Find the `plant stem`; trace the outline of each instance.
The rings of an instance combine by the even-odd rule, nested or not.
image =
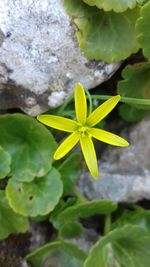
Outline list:
[[[120,102],[125,103],[131,104],[142,105],[150,106],[150,99],[143,99],[135,98],[125,97],[121,97],[120,100]],[[113,96],[103,95],[92,95],[91,97],[94,99],[103,100],[107,100]]]
[[[80,191],[76,188],[75,187],[73,193],[77,196],[78,200],[81,200],[79,201],[83,202],[87,201],[86,197],[84,197]]]
[[[120,102],[130,104],[141,105],[150,106],[150,99],[133,98],[127,97],[121,97],[120,100]],[[89,95],[91,94],[87,91],[89,90],[85,90],[89,101],[89,113],[93,112],[92,111],[92,99],[103,100],[107,100],[113,96],[109,95]],[[68,104],[73,100],[74,96],[72,93],[68,98],[67,97],[63,104],[59,109],[59,113],[61,114],[65,109]]]
[[[87,97],[89,101],[89,114],[91,114],[93,109],[92,97],[88,90],[85,90],[85,91],[87,95]]]
[[[104,231],[104,235],[105,235],[110,231],[111,227],[111,214],[107,214],[105,217]]]
[[[70,96],[66,98],[66,99],[59,109],[59,113],[61,114],[65,109],[69,103],[73,100],[74,95],[72,93]]]

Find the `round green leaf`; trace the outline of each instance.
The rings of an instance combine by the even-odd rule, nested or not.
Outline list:
[[[138,33],[138,35],[137,39],[140,45],[143,50],[144,56],[148,58],[150,61],[150,30],[149,32],[150,26],[150,1],[148,1],[141,9],[141,15],[139,19],[137,20],[136,29]]]
[[[120,267],[118,266],[131,267],[149,267],[150,253],[149,249],[150,245],[150,235],[148,231],[141,227],[137,226],[126,225],[125,227],[119,228],[109,233],[104,237],[99,240],[93,247],[90,252],[83,266],[86,267],[106,267],[113,266]]]
[[[116,0],[82,0],[89,5],[94,6],[95,4],[98,8],[103,9],[106,11],[110,11],[112,10],[116,12],[123,12],[129,8],[132,9],[135,7],[138,1],[134,0],[118,0],[120,1]]]
[[[8,203],[8,201],[5,196],[5,192],[1,190],[0,191],[0,238],[1,240],[7,237],[12,233],[16,233],[19,232],[24,233],[28,230],[29,226],[28,219],[20,215],[15,213],[10,207]]]
[[[13,210],[20,214],[27,216],[47,215],[50,211],[52,211],[58,202],[63,192],[63,188],[62,183],[59,172],[56,169],[52,168],[51,170],[45,177],[37,178],[34,181],[30,182],[23,183],[10,179],[6,188],[6,192],[9,203]]]
[[[56,148],[56,144],[53,137],[47,129],[33,118],[22,114],[11,114],[7,115],[0,115],[0,145],[11,155],[12,159],[11,171],[10,175],[14,178],[19,181],[32,181],[35,176],[40,177],[44,176],[51,168],[52,156]]]
[[[126,66],[122,73],[123,80],[119,82],[118,83],[117,89],[118,93],[119,94],[123,97],[137,98],[146,99],[150,99],[150,89],[149,91],[150,85],[150,64],[148,63],[139,63],[141,64],[130,65]],[[137,108],[144,109],[150,109],[150,106],[146,105],[136,105]]]
[[[0,179],[1,179],[5,178],[8,173],[9,175],[10,170],[11,158],[9,154],[1,147],[0,148]]]
[[[83,261],[85,260],[86,256],[85,252],[83,252],[80,248],[73,244],[69,242],[65,241],[61,240],[63,241],[60,241],[49,243],[40,248],[27,256],[26,258],[32,265],[32,267],[52,266],[71,267],[83,267]]]
[[[139,16],[140,9],[137,7],[132,10],[127,10],[126,12],[122,13],[106,12],[95,7],[91,7],[85,4],[79,0],[69,1],[71,0],[64,0],[66,10],[70,16],[71,16],[76,27],[76,34],[80,47],[83,51],[86,57],[90,59],[101,60],[108,62],[118,61],[126,58],[132,53],[136,52],[139,49],[136,39],[135,25],[136,21]]]

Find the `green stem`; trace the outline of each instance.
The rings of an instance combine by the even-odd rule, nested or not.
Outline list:
[[[110,231],[111,227],[111,214],[107,214],[105,217],[104,231],[104,235],[105,235]]]
[[[85,91],[87,95],[87,97],[89,101],[89,114],[91,114],[93,109],[93,106],[92,97],[88,90],[85,90]]]
[[[150,99],[131,98],[129,97],[121,97],[120,100],[120,102],[124,103],[131,104],[141,105],[150,106]],[[109,95],[90,95],[90,94],[87,89],[86,92],[89,102],[89,110],[91,114],[92,110],[92,99],[103,100],[107,100],[111,98],[113,96]],[[59,109],[59,113],[61,114],[65,109],[68,104],[73,100],[74,96],[72,93],[68,98],[67,97],[63,104]]]
[[[74,188],[74,189],[73,193],[77,196],[78,200],[80,200],[82,202],[88,201],[87,200],[77,188]]]
[[[131,104],[142,105],[150,106],[150,99],[143,99],[135,98],[125,97],[121,97],[120,100],[120,102],[125,103]],[[94,99],[103,100],[107,100],[113,96],[103,95],[92,95],[91,97]]]
[[[73,100],[74,95],[72,93],[70,96],[66,98],[66,99],[59,109],[59,113],[61,114],[65,109],[69,103]]]

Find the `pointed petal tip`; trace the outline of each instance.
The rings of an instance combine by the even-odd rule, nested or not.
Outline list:
[[[115,146],[122,147],[128,147],[130,145],[125,139],[121,138],[122,140],[120,141],[123,141],[118,144],[114,144]]]
[[[56,160],[58,160],[62,157],[58,157],[60,156],[55,153],[53,157],[55,161]]]
[[[124,139],[124,143],[122,145],[123,147],[127,147],[131,144],[127,143],[129,142]]]
[[[118,101],[120,100],[121,96],[119,95],[117,95],[113,97],[117,97],[115,98],[119,100]]]
[[[75,85],[75,89],[78,85],[79,86],[83,88],[83,85],[79,82],[78,81]]]
[[[120,141],[121,141],[119,145],[117,146],[124,147],[128,147],[130,145],[128,141],[123,138],[119,136],[118,136]],[[116,143],[116,145],[117,145],[117,144]]]
[[[36,117],[38,121],[40,121],[40,117],[43,115],[39,115]]]
[[[43,118],[47,115],[44,114],[40,114],[42,115],[39,115],[36,117],[38,121],[44,124],[43,122],[44,122]]]
[[[99,178],[99,173],[95,172],[97,173],[93,173],[93,175],[91,172],[91,174],[95,181],[97,181],[100,177]]]

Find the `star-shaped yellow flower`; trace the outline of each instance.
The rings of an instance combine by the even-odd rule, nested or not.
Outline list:
[[[79,140],[80,142],[81,148],[87,165],[93,177],[98,177],[98,167],[96,155],[94,146],[92,141],[92,137],[106,143],[117,146],[124,147],[129,145],[127,141],[120,137],[112,133],[93,127],[98,123],[111,112],[114,107],[116,106],[120,99],[119,95],[113,97],[106,101],[95,110],[87,117],[87,103],[85,93],[83,88],[81,84],[77,82],[75,89],[74,95],[76,116],[77,121],[62,117],[58,116],[50,115],[42,115],[38,116],[38,120],[44,124],[53,128],[54,128],[71,133],[61,144],[57,149],[54,155],[54,159],[57,160],[63,157],[76,145]]]

